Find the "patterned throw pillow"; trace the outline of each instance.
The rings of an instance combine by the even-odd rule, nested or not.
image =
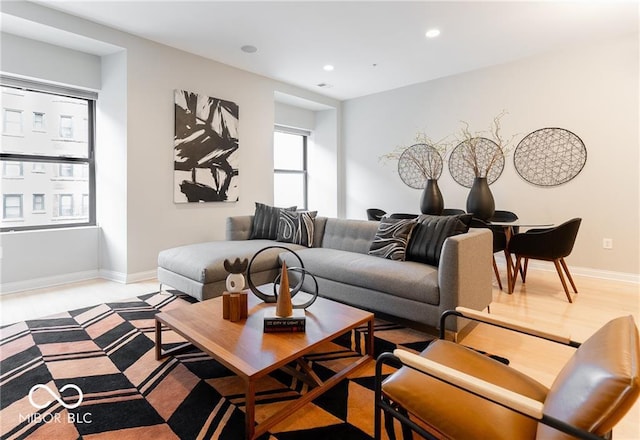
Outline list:
[[[407,260],[420,262],[438,267],[441,252],[444,242],[448,237],[468,232],[472,217],[471,213],[451,216],[442,216],[422,215],[417,218],[417,225],[411,237],[407,251]]]
[[[384,217],[380,222],[375,236],[368,253],[372,255],[388,259],[395,260],[404,261],[407,245],[413,229],[416,225],[416,219],[393,219]]]
[[[288,208],[278,208],[256,202],[255,205],[255,211],[252,224],[250,239],[265,239],[276,240],[277,236],[279,218],[281,211],[294,211],[298,208],[295,206]]]
[[[314,221],[318,211],[306,212],[294,212],[285,210],[281,210],[279,220],[277,234],[277,241],[298,244],[309,247],[313,247],[314,231]]]

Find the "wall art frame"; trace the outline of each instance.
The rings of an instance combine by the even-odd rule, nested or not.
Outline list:
[[[174,152],[174,203],[209,202],[235,202],[239,200],[238,174],[239,152],[238,130],[239,120],[239,106],[234,102],[182,90],[174,90],[175,119]]]

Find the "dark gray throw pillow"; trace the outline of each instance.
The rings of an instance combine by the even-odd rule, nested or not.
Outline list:
[[[256,202],[255,205],[255,211],[252,224],[250,239],[265,239],[276,240],[277,236],[279,218],[281,210],[294,211],[298,208],[295,206],[287,208],[279,208]]]
[[[388,259],[395,260],[404,261],[407,247],[412,231],[416,225],[416,219],[392,219],[385,216],[380,222],[377,232],[371,245],[368,254]]]
[[[279,220],[277,234],[277,241],[282,242],[293,243],[309,247],[313,247],[314,229],[314,223],[317,211],[307,212],[309,211],[300,212],[281,210]]]
[[[422,215],[418,217],[416,226],[412,234],[407,250],[407,260],[420,262],[438,267],[441,252],[444,242],[448,237],[468,232],[472,217],[472,214],[461,214],[452,216],[442,216]]]

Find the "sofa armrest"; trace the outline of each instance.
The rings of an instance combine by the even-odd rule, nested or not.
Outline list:
[[[236,216],[228,217],[226,221],[226,231],[225,240],[248,240],[250,236],[252,228],[253,215],[246,215],[244,216]]]
[[[481,228],[476,229],[472,228],[468,233],[458,235],[447,238],[442,249],[438,271],[438,282],[440,289],[439,313],[461,306],[477,310],[484,310],[492,302],[492,264],[493,238],[492,233],[489,229]],[[456,332],[464,326],[464,320],[456,319],[447,322],[447,329]]]

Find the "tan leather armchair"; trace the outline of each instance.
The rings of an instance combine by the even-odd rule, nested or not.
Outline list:
[[[574,438],[595,439],[610,438],[612,429],[634,404],[640,392],[640,355],[638,331],[632,316],[616,318],[605,325],[582,344],[572,341],[569,336],[550,333],[524,326],[514,321],[463,308],[443,313],[443,321],[449,316],[464,317],[578,348],[549,388],[508,366],[475,351],[442,338],[433,342],[419,355],[400,349],[380,355],[376,363],[375,439],[381,439],[382,413],[389,438],[395,440],[393,417],[401,422],[405,439],[414,431],[428,439],[567,439]],[[386,363],[401,367],[382,381],[382,368]]]

